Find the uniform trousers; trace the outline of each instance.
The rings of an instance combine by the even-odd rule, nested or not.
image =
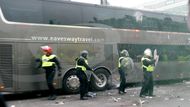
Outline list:
[[[142,88],[140,93],[140,97],[141,96],[145,95],[146,97],[146,95],[151,96],[153,95],[153,77],[152,72],[144,71],[143,70],[144,74],[144,80],[142,84]]]
[[[88,87],[89,83],[88,85],[88,79],[85,73],[85,71],[80,70],[82,69],[77,69],[77,74],[76,72],[78,79],[79,77],[80,85],[80,98],[83,98],[88,92]]]
[[[55,89],[53,84],[55,73],[55,69],[46,69],[45,74],[46,72],[46,79],[47,85],[50,93],[50,97],[51,96],[55,95]]]
[[[120,82],[119,91],[125,92],[126,84],[126,75],[124,70],[119,69],[120,78]]]

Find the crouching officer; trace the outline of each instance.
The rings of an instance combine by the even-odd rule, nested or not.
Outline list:
[[[132,60],[129,56],[129,54],[127,50],[122,50],[120,54],[121,57],[119,58],[118,63],[118,68],[120,76],[120,81],[119,92],[118,90],[119,94],[123,94],[127,92],[125,90],[126,86],[126,79],[127,73],[131,72],[133,70],[134,66],[134,64]]]
[[[140,93],[140,97],[151,96],[153,96],[153,74],[152,74],[155,68],[155,63],[156,59],[154,59],[152,55],[152,51],[148,48],[146,50],[145,48],[144,55],[141,60],[142,64],[143,72],[144,76],[144,80],[142,86],[141,92]]]
[[[87,100],[88,86],[89,88],[88,80],[87,76],[85,72],[87,71],[85,70],[89,70],[92,71],[92,70],[88,65],[88,60],[87,62],[88,55],[88,51],[84,50],[80,53],[80,57],[78,58],[76,58],[76,70],[77,70],[76,74],[79,79],[80,83],[80,99],[83,100]]]
[[[44,54],[41,58],[40,63],[41,61],[40,65],[45,71],[46,76],[46,80],[47,84],[50,94],[49,98],[47,99],[50,100],[55,100],[56,98],[55,89],[53,83],[54,78],[56,70],[56,65],[57,65],[59,73],[58,74],[59,77],[61,74],[61,67],[59,62],[56,56],[57,55],[52,54],[52,48],[49,46],[42,46],[41,48]]]

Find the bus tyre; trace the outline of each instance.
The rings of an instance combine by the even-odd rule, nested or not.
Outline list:
[[[64,76],[62,82],[62,86],[64,93],[77,93],[79,90],[80,83],[78,77],[76,75],[76,70],[74,69],[72,69],[68,71]]]
[[[110,78],[110,74],[109,73],[106,69],[101,68],[97,69],[94,71],[97,76],[101,81],[101,83],[98,83],[93,76],[91,79],[91,86],[93,90],[102,91],[108,89],[109,85],[109,82],[108,82]]]

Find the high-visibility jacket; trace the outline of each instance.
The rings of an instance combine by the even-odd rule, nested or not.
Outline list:
[[[144,57],[143,56],[141,60],[142,64],[142,68],[145,68],[147,70],[145,71],[152,72],[153,72],[155,68],[153,64],[151,64],[147,66],[143,64],[143,62],[144,60],[151,61],[151,59]]]
[[[56,57],[56,55],[52,55],[48,56],[44,55],[42,57],[42,67],[49,67],[54,66],[55,62],[51,62],[51,58],[52,59]]]
[[[125,58],[126,59],[128,58],[124,57],[120,57],[118,61],[118,68],[122,67],[121,66],[121,60]]]
[[[87,70],[85,66],[79,65],[77,63],[79,59],[83,57],[81,57],[78,59],[76,61],[76,67],[74,68],[81,68],[83,70],[81,71],[86,71]],[[88,65],[88,61],[84,58],[83,58],[86,64]]]

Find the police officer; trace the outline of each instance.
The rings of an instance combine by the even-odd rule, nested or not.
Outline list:
[[[41,48],[44,54],[41,58],[41,62],[40,66],[45,70],[46,78],[47,85],[50,93],[50,95],[48,99],[49,100],[55,100],[56,98],[55,89],[53,83],[54,78],[56,70],[56,65],[57,65],[59,73],[58,74],[59,77],[61,74],[61,67],[59,62],[56,56],[57,55],[52,54],[52,48],[49,46],[42,46]]]
[[[153,94],[153,76],[152,72],[153,72],[155,67],[155,63],[156,59],[153,58],[151,49],[147,48],[146,50],[145,48],[144,55],[141,60],[142,64],[143,72],[144,76],[144,80],[142,86],[141,92],[140,93],[140,97],[151,96],[152,98]]]
[[[76,72],[78,79],[79,77],[80,85],[80,99],[83,100],[87,100],[88,87],[89,83],[88,85],[88,80],[87,76],[85,72],[87,71],[85,70],[89,70],[92,71],[92,70],[88,65],[88,60],[87,62],[88,55],[88,51],[84,50],[80,53],[80,57],[76,59],[76,66],[77,74]]]
[[[120,76],[120,82],[119,91],[118,89],[119,94],[123,94],[127,92],[125,92],[126,84],[126,77],[128,72],[132,71],[133,67],[134,67],[132,59],[129,57],[129,54],[127,50],[122,50],[120,53],[121,56],[118,61],[118,68]]]

